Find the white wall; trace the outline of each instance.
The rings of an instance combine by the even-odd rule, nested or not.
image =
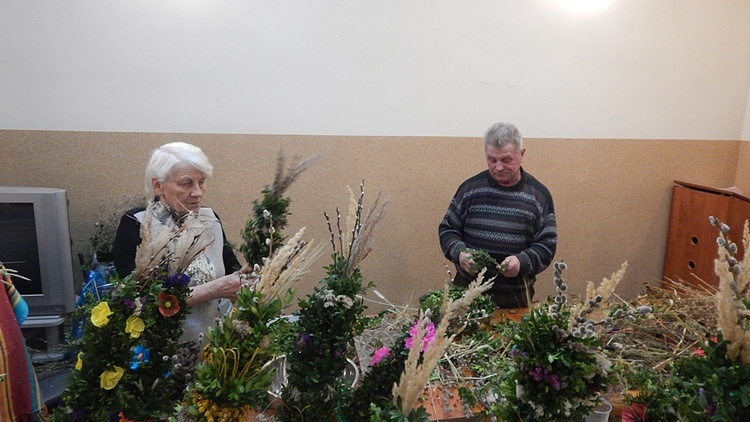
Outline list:
[[[367,1],[319,0],[0,0],[0,129],[225,133],[479,136],[490,123],[500,120],[515,122],[528,137],[716,139],[750,139],[746,111],[750,87],[750,0],[600,0],[606,7],[592,14],[570,12],[563,6],[585,0],[387,0]]]

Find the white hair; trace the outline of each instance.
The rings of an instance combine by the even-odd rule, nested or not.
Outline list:
[[[208,177],[212,175],[213,171],[213,167],[206,156],[200,148],[194,145],[182,142],[174,142],[165,144],[153,151],[145,171],[145,187],[147,192],[153,194],[153,188],[151,180],[155,178],[162,183],[169,179],[172,172],[176,166],[186,164],[194,167]]]
[[[516,145],[518,151],[523,148],[523,139],[517,127],[514,124],[498,122],[491,126],[486,132],[484,136],[484,142],[485,146],[496,147],[501,147],[510,143]]]

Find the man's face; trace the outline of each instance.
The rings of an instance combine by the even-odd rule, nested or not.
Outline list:
[[[485,146],[487,165],[492,178],[501,186],[514,186],[520,179],[522,174],[520,170],[525,148],[517,150],[516,145],[508,143],[501,147]]]

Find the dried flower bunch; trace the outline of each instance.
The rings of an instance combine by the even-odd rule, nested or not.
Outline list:
[[[750,273],[742,269],[750,266],[750,231],[746,222],[743,234],[745,255],[740,263],[735,256],[738,249],[736,244],[729,239],[730,228],[715,217],[710,217],[710,223],[720,229],[720,235],[717,239],[719,259],[715,260],[715,270],[720,279],[719,290],[717,295],[718,325],[724,339],[729,343],[727,347],[727,357],[731,360],[745,365],[750,364],[750,312],[747,307],[750,302]]]
[[[349,211],[346,220],[346,228],[342,227],[341,215],[337,207],[335,232],[328,215],[324,214],[329,228],[333,250],[332,259],[333,263],[326,267],[327,275],[310,295],[298,302],[299,309],[295,314],[299,319],[293,324],[297,334],[296,341],[287,346],[286,359],[289,364],[287,384],[282,392],[283,403],[279,417],[285,421],[331,421],[342,390],[346,388],[339,379],[347,364],[346,355],[354,343],[354,339],[364,328],[363,315],[365,308],[362,296],[373,283],[364,283],[358,265],[369,251],[369,243],[374,227],[384,214],[385,203],[381,204],[378,196],[372,206],[365,211],[363,203],[365,190],[362,183],[358,197],[350,190]]]
[[[112,280],[114,287],[101,301],[91,301],[77,311],[86,316],[83,340],[78,343],[77,363],[69,378],[63,395],[64,407],[56,409],[51,417],[55,421],[104,421],[115,415],[134,420],[162,420],[172,412],[172,407],[182,394],[185,386],[180,381],[178,351],[183,322],[188,312],[187,302],[190,278],[185,272],[195,256],[200,253],[211,240],[204,236],[206,224],[199,215],[188,215],[178,231],[166,229],[150,236],[151,219],[158,206],[150,202],[141,231],[143,241],[138,249],[136,270],[126,278]]]

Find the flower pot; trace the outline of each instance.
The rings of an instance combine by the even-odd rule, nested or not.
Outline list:
[[[610,402],[605,399],[602,399],[601,403],[596,406],[589,415],[585,419],[586,422],[605,422],[609,420],[609,417],[612,410],[612,406]]]

